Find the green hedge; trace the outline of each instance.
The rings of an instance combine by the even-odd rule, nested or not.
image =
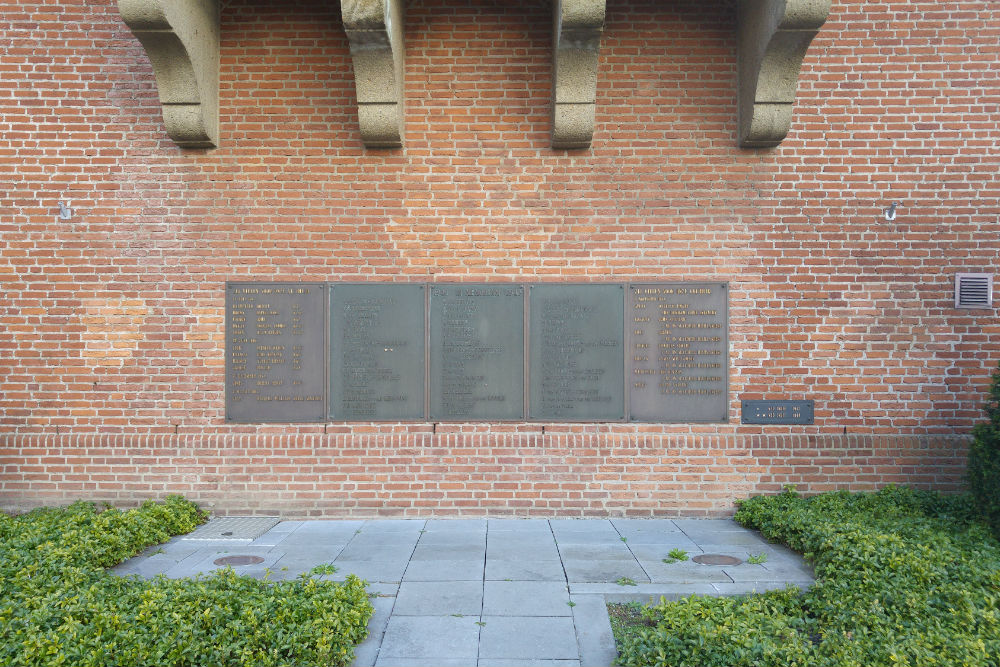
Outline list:
[[[98,512],[92,504],[78,503],[66,509],[42,509],[16,517],[0,514],[0,665],[346,665],[353,656],[353,647],[367,635],[367,623],[373,611],[362,582],[352,575],[343,585],[304,577],[290,582],[270,583],[237,576],[229,568],[209,577],[185,580],[124,578],[112,575],[104,569],[176,534],[189,532],[204,519],[196,506],[175,495],[162,504],[150,503],[126,512],[110,509]]]
[[[973,442],[970,448],[968,467],[968,475],[969,487],[979,512],[992,528],[996,536],[1000,539],[1000,367],[993,376],[988,400],[985,409],[987,421],[975,426],[973,432]]]
[[[893,487],[874,494],[833,493],[804,499],[791,492],[743,502],[735,518],[740,522],[801,553],[814,565],[818,582],[803,595],[794,590],[733,598],[694,597],[648,607],[642,612],[648,627],[637,628],[619,641],[619,663],[625,665],[828,665],[832,666],[893,665],[997,665],[1000,660],[1000,547],[983,525],[974,521],[974,510],[968,497],[948,497]]]

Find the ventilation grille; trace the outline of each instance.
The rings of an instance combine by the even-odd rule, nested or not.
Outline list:
[[[970,309],[992,309],[992,275],[980,273],[957,273],[955,284],[955,307]]]

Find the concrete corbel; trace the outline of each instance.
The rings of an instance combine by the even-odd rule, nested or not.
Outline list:
[[[790,128],[797,83],[803,59],[811,42],[829,15],[832,0],[743,0],[740,5],[739,26],[739,143],[741,147],[769,147],[778,145],[786,136]]]
[[[216,147],[218,140],[219,39],[219,0],[118,0],[119,12],[124,21],[143,46],[151,62],[156,80],[164,121],[168,134],[178,145],[186,147]]]
[[[553,148],[585,148],[591,145],[595,125],[596,89],[600,43],[604,25],[606,6],[605,0],[556,0],[554,22],[551,144]]]
[[[366,147],[400,147],[403,143],[404,114],[403,95],[404,50],[403,33],[403,0],[341,0],[342,20],[349,41],[354,71],[361,138]]]

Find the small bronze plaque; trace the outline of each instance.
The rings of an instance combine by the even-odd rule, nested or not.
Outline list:
[[[629,341],[626,357],[630,420],[645,422],[722,422],[728,419],[728,297],[726,284],[715,282],[631,284],[625,321]]]
[[[242,566],[258,564],[264,562],[264,558],[259,556],[249,555],[234,555],[232,556],[221,557],[213,561],[214,565],[227,566]]]
[[[523,420],[524,372],[524,289],[522,285],[499,284],[435,284],[430,287],[430,418],[434,420],[455,421]]]
[[[425,374],[425,287],[418,284],[332,284],[330,298],[330,420],[354,421],[418,420],[424,418]]]
[[[741,422],[745,424],[778,424],[809,425],[814,423],[814,400],[743,400],[741,404]]]
[[[580,285],[547,284],[529,286],[529,415],[531,419],[550,421],[618,421],[624,419],[624,334],[623,327],[624,305],[624,287],[620,285]]]
[[[702,554],[692,558],[693,562],[706,565],[727,566],[739,565],[743,562],[736,557],[718,554]]]
[[[289,422],[322,421],[326,414],[325,373],[325,356],[326,283],[228,283],[226,293],[226,420],[242,422]]]

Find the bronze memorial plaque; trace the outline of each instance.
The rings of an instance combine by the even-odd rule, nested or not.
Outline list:
[[[278,283],[226,283],[226,419],[238,422],[288,422],[321,421],[326,418],[325,369],[326,283]]]
[[[742,400],[741,405],[741,423],[748,424],[777,424],[810,425],[814,423],[814,400]]]
[[[430,286],[430,419],[448,421],[482,421],[519,420],[524,418],[523,398],[524,394],[524,289],[522,285],[502,284],[435,284]]]
[[[619,421],[624,419],[624,286],[619,284],[540,284],[529,286],[529,418],[534,420],[579,422],[584,421]]]
[[[424,418],[425,374],[425,287],[421,284],[335,284],[330,286],[330,367],[329,418],[336,421],[357,421],[418,420]]]
[[[635,284],[630,285],[626,321],[628,334],[627,369],[630,420],[645,422],[722,422],[728,419],[728,305],[727,284],[717,282],[681,282],[677,283]]]

